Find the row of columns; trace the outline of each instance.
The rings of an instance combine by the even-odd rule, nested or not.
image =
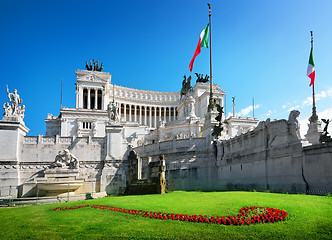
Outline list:
[[[100,88],[85,88],[87,87],[81,88],[80,86],[79,90],[79,94],[76,95],[76,106],[80,107],[78,108],[89,109],[97,109],[102,110],[104,105],[103,90]],[[94,102],[94,106],[92,108],[92,102]],[[78,96],[78,95],[82,97],[80,99]],[[94,96],[92,97],[91,97],[93,94],[94,92]],[[97,96],[101,95],[100,96],[100,97]]]
[[[137,122],[142,125],[145,125],[151,127],[156,127],[158,122],[162,120],[166,121],[167,122],[175,120],[177,115],[176,107],[165,107],[134,105],[122,103],[120,103],[119,106],[120,112],[119,112],[121,116],[126,122],[128,116],[128,121],[132,121]],[[129,114],[127,116],[127,109],[129,110]],[[132,114],[133,109],[134,110],[134,114]]]

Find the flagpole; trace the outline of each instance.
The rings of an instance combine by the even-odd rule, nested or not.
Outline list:
[[[254,97],[252,98],[253,106],[253,118],[255,118],[255,108],[254,101]]]
[[[60,106],[60,111],[62,108],[62,102],[63,88],[63,78],[61,78],[61,93]]]
[[[316,113],[315,98],[315,89],[314,87],[315,83],[312,84],[313,94],[312,92],[313,98],[313,102],[312,115],[310,119],[310,122],[313,123],[317,121],[318,119],[318,117]],[[314,32],[310,31],[311,37],[311,48],[313,51],[313,33]]]
[[[209,29],[210,47],[210,95],[209,102],[208,111],[211,111],[215,106],[214,107],[213,96],[212,88],[213,90],[212,73],[212,47],[211,30],[211,5],[212,4],[208,3],[209,11]]]

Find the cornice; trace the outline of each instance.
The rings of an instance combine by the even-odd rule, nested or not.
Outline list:
[[[98,83],[104,83],[102,84],[109,83],[111,80],[111,76],[109,73],[103,72],[92,71],[82,70],[77,70],[76,72],[77,82],[81,82]]]

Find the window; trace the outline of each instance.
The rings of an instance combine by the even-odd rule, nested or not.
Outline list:
[[[82,123],[83,129],[92,129],[92,123],[90,122],[84,122]]]

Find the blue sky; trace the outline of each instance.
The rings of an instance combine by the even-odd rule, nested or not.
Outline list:
[[[29,135],[45,134],[45,119],[48,113],[59,115],[61,78],[63,78],[63,106],[75,107],[75,70],[84,68],[86,60],[95,59],[103,62],[105,72],[112,73],[112,83],[132,88],[161,91],[180,91],[183,75],[190,75],[188,66],[196,48],[200,32],[208,22],[208,11],[207,2],[199,0],[138,1],[0,1],[0,50],[1,54],[0,97],[1,104],[8,101],[6,91],[6,83],[11,91],[17,89],[26,107],[25,122],[30,129]],[[306,129],[307,119],[311,113],[311,98],[312,90],[309,86],[310,79],[306,76],[310,47],[310,30],[314,31],[314,55],[316,66],[316,76],[317,110],[320,118],[332,118],[332,60],[332,1],[326,0],[309,1],[305,0],[280,1],[252,0],[235,0],[231,1],[212,1],[212,37],[213,81],[226,91],[226,110],[230,113],[232,96],[236,96],[236,113],[244,117],[252,116],[252,98],[255,97],[255,115],[259,120],[288,118],[289,111],[295,108],[301,111],[300,119],[302,130]],[[196,72],[205,74],[209,72],[209,49],[203,49],[196,59],[192,75]]]

